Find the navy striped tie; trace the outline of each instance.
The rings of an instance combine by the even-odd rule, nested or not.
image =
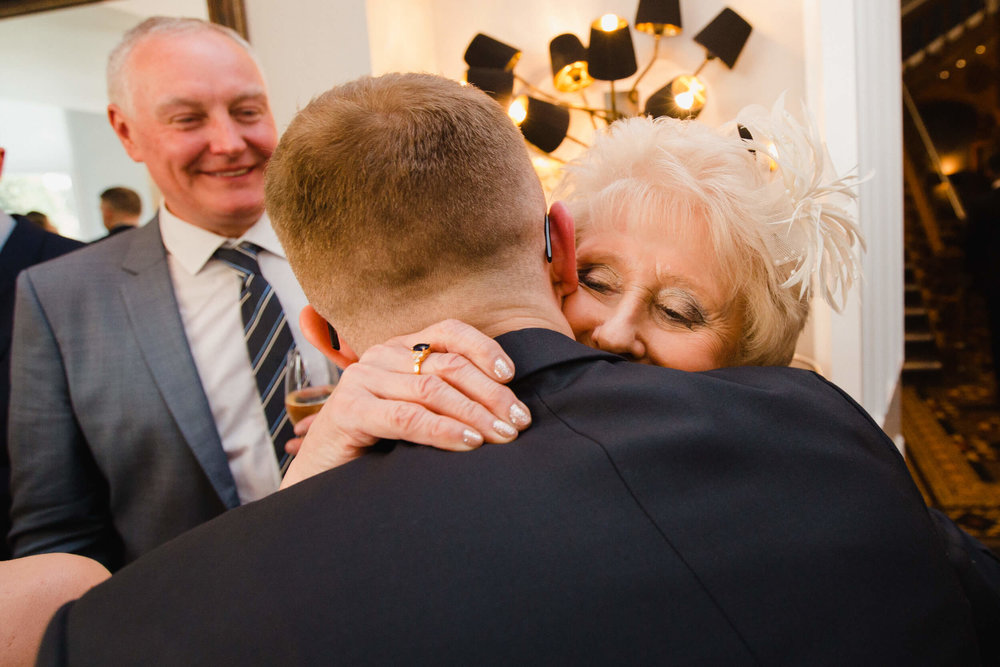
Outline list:
[[[293,427],[286,413],[284,381],[287,355],[294,346],[294,341],[277,294],[261,273],[257,258],[261,248],[251,243],[244,242],[235,247],[219,247],[212,256],[224,262],[237,271],[242,279],[240,298],[241,313],[244,325],[244,336],[253,370],[279,464],[282,468],[287,455],[284,450],[285,442],[294,436]]]

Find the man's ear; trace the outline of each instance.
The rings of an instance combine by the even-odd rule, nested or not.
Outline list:
[[[342,369],[357,361],[358,357],[353,351],[336,333],[328,323],[310,304],[302,309],[299,319],[300,327],[306,339],[330,360]]]
[[[118,137],[130,158],[137,162],[143,162],[141,152],[133,139],[132,135],[130,122],[117,105],[111,104],[107,108],[108,118],[113,130]]]
[[[575,245],[575,228],[573,219],[567,207],[561,202],[555,202],[549,210],[549,220],[552,255],[550,270],[551,279],[559,296],[564,297],[577,290],[578,282]]]

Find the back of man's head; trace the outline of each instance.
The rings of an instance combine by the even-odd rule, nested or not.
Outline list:
[[[106,189],[100,195],[102,215],[106,226],[123,223],[137,223],[142,211],[141,199],[136,192],[128,188],[119,186]]]
[[[359,347],[405,331],[415,330],[444,317],[470,317],[466,309],[474,306],[486,314],[497,296],[533,289],[544,275],[542,224],[546,203],[520,133],[496,102],[477,89],[440,77],[423,74],[393,74],[346,83],[318,96],[292,121],[271,158],[267,174],[266,198],[269,215],[311,304]]]

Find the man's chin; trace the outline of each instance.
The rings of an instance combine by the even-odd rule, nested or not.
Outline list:
[[[236,237],[240,236],[256,223],[264,213],[263,202],[255,205],[247,204],[215,209],[210,212],[211,221],[206,220],[208,229],[218,234],[231,237]]]

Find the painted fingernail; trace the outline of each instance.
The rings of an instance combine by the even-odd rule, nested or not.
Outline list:
[[[493,429],[502,436],[509,438],[515,437],[518,433],[517,429],[511,425],[501,420],[496,420],[493,424]]]
[[[463,432],[463,443],[471,448],[480,447],[484,441],[482,434],[470,429],[465,429]]]
[[[513,376],[513,372],[509,364],[503,359],[499,358],[494,361],[494,372],[499,379],[503,381],[510,380]]]
[[[531,422],[531,418],[528,412],[518,404],[513,404],[509,411],[511,422],[517,427],[527,427]]]

